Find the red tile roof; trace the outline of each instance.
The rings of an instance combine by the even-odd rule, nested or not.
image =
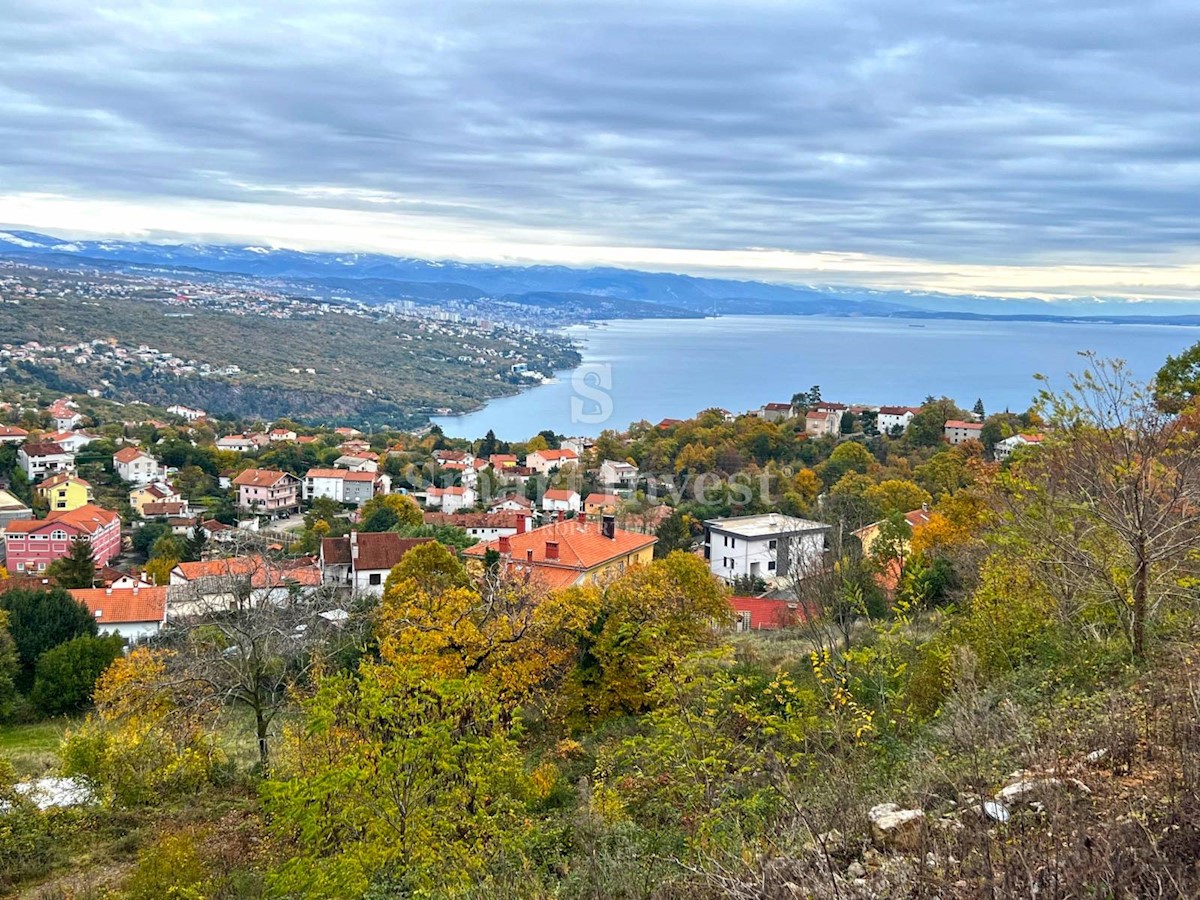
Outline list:
[[[25,430],[15,426],[7,425],[0,425],[0,437],[24,437],[28,436],[28,432]]]
[[[243,471],[233,480],[233,484],[240,486],[263,487],[271,487],[292,476],[284,472],[273,470],[251,468]]]
[[[36,531],[49,523],[62,523],[70,525],[90,535],[120,519],[116,513],[89,503],[72,510],[57,510],[49,512],[44,520],[18,520],[7,523],[6,530],[10,533],[27,533]]]
[[[654,544],[657,539],[653,536],[615,529],[613,538],[607,538],[601,532],[601,525],[577,519],[545,526],[508,538],[513,562],[531,561],[535,564],[569,568],[581,571],[589,570]],[[487,550],[500,550],[499,540],[479,544],[464,551],[466,555],[482,558]],[[548,560],[546,554],[547,541],[558,543],[558,558]],[[528,554],[529,550],[534,552],[531,560]]]
[[[616,506],[621,502],[621,498],[617,495],[600,493],[590,493],[585,500],[585,506]]]
[[[68,482],[74,482],[90,489],[91,484],[85,480],[77,476],[70,473],[60,473],[44,480],[37,485],[39,490],[46,490]]]
[[[143,516],[147,518],[167,516],[176,516],[181,515],[187,510],[187,503],[184,501],[162,501],[158,502],[150,502],[143,504],[142,511]]]
[[[978,430],[982,428],[982,423],[968,422],[960,420],[948,420],[945,424],[945,428],[970,429]]]
[[[373,482],[377,477],[376,473],[333,468],[312,468],[306,473],[305,478],[323,478],[338,479],[346,481]]]
[[[390,569],[399,562],[408,551],[421,544],[432,541],[432,538],[403,538],[393,532],[358,532],[356,539],[358,550],[358,558],[352,562],[355,570],[373,570]],[[349,541],[348,537],[343,540]]]
[[[143,457],[152,458],[149,454],[136,447],[125,447],[114,454],[114,461],[121,463],[129,463]]]
[[[58,444],[51,442],[33,442],[24,444],[22,449],[27,457],[33,457],[68,454],[66,450]]]
[[[905,518],[911,527],[915,528],[927,524],[930,520],[931,513],[926,509],[916,509],[905,514]]]
[[[750,614],[749,630],[773,630],[789,626],[805,619],[804,609],[799,603],[785,599],[735,596],[729,598],[730,605],[736,613],[746,612]]]
[[[573,496],[576,497],[578,496],[575,491],[566,489],[549,489],[544,492],[544,498],[549,500],[558,501],[569,501]]]
[[[164,586],[142,586],[127,588],[70,589],[71,595],[89,609],[101,630],[110,625],[157,622],[162,623],[165,618],[168,588]]]

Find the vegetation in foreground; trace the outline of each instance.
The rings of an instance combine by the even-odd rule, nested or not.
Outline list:
[[[30,896],[692,898],[890,897],[1191,897],[1200,894],[1200,749],[1197,585],[1200,455],[1192,388],[1176,376],[1177,409],[1165,412],[1119,368],[1095,360],[1070,391],[1043,397],[1047,441],[1003,465],[969,460],[953,488],[937,495],[930,523],[908,536],[894,590],[880,605],[848,540],[810,596],[812,617],[775,635],[730,635],[711,626],[729,615],[724,593],[698,558],[677,552],[603,583],[548,594],[497,569],[470,571],[440,543],[421,545],[393,571],[378,607],[362,611],[351,640],[309,657],[286,686],[289,712],[264,757],[231,758],[223,730],[228,711],[176,675],[171,644],[137,650],[110,667],[95,687],[96,712],[69,731],[59,751],[62,772],[90,778],[103,800],[95,807],[38,814],[6,788],[0,860],[7,888]],[[270,662],[286,672],[299,661],[280,656]]]

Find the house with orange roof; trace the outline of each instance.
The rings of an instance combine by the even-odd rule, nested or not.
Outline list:
[[[589,493],[583,502],[583,512],[589,517],[594,517],[606,514],[615,514],[622,501],[620,497],[615,494],[599,493]]]
[[[54,511],[63,511],[76,509],[94,501],[92,484],[72,473],[60,473],[44,480],[35,487],[35,492],[46,501],[48,509]]]
[[[167,600],[169,587],[133,583],[128,586],[69,590],[72,597],[87,607],[94,617],[100,632],[118,634],[130,644],[155,636],[166,621]]]
[[[577,465],[580,457],[573,450],[565,449],[554,450],[549,449],[531,452],[527,454],[524,466],[544,476],[555,470],[570,465]]]
[[[884,523],[883,519],[866,525],[852,532],[852,534],[859,539],[864,555],[870,555],[874,543]],[[915,531],[929,523],[931,514],[926,505],[908,512],[903,516],[911,531]]]
[[[83,416],[78,411],[74,402],[66,398],[54,402],[49,408],[48,412],[54,422],[55,429],[59,431],[67,431],[72,430],[83,420]]]
[[[569,489],[548,489],[543,494],[541,505],[543,512],[550,514],[578,513],[581,508],[580,495],[576,491]]]
[[[154,481],[160,477],[162,470],[157,459],[147,452],[136,447],[125,447],[113,454],[113,463],[115,472],[121,480],[134,484],[147,484]]]
[[[976,422],[969,422],[961,420],[947,420],[944,426],[944,436],[951,445],[958,445],[971,440],[980,440],[983,424]]]
[[[231,482],[238,492],[238,507],[255,514],[276,517],[283,517],[299,510],[300,480],[289,473],[270,469],[249,468],[238,474]]]
[[[290,429],[274,428],[269,431],[268,435],[269,441],[273,443],[278,442],[295,442],[298,436],[296,432]]]
[[[454,486],[443,488],[432,485],[423,492],[425,503],[427,507],[439,509],[444,512],[451,513],[473,507],[476,502],[476,494],[472,488],[464,486]]]
[[[18,444],[22,443],[28,439],[29,434],[25,429],[10,425],[0,425],[0,444]]]
[[[1027,433],[1023,434],[1017,434],[996,443],[993,448],[993,456],[996,461],[1003,461],[1009,459],[1014,452],[1023,448],[1040,446],[1044,440],[1044,435],[1040,433]]]
[[[488,461],[494,469],[499,470],[517,466],[519,461],[516,455],[510,454],[492,454],[488,459]]]
[[[7,564],[10,571],[22,574],[35,574],[43,572],[53,562],[67,555],[73,542],[85,539],[90,541],[93,555],[98,568],[105,566],[119,553],[121,545],[121,522],[116,513],[90,503],[72,510],[53,510],[42,520],[27,519],[9,521],[4,535]]]
[[[479,544],[464,551],[466,558],[482,563],[489,551],[495,551],[512,574],[526,574],[551,590],[591,583],[617,576],[633,565],[647,564],[653,559],[653,547],[658,539],[652,535],[640,534],[617,528],[613,516],[605,516],[601,522],[589,522],[581,518],[554,523],[519,534]]]
[[[246,604],[281,603],[294,593],[315,591],[323,583],[317,560],[310,557],[294,559],[276,559],[267,554],[241,556],[179,563],[171,570],[168,585],[168,615],[173,619],[236,609]]]
[[[151,504],[176,502],[182,499],[174,488],[163,482],[156,482],[151,484],[135,487],[129,494],[129,501],[132,508],[141,516],[147,516],[146,507]]]

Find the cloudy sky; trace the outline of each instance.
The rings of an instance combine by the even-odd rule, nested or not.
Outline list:
[[[0,223],[68,234],[249,241],[310,248],[381,250],[423,256],[622,265],[822,281],[999,293],[1193,295],[1200,283],[1200,15],[1195,0],[1133,0],[748,2],[581,0],[550,2],[261,2],[245,7],[219,2],[134,3],[4,0],[0,44]]]

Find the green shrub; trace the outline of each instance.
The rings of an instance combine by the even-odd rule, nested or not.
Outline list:
[[[119,635],[107,635],[100,637],[81,635],[47,651],[37,661],[31,698],[35,705],[48,715],[78,711],[90,704],[96,679],[124,652],[124,642]]]

